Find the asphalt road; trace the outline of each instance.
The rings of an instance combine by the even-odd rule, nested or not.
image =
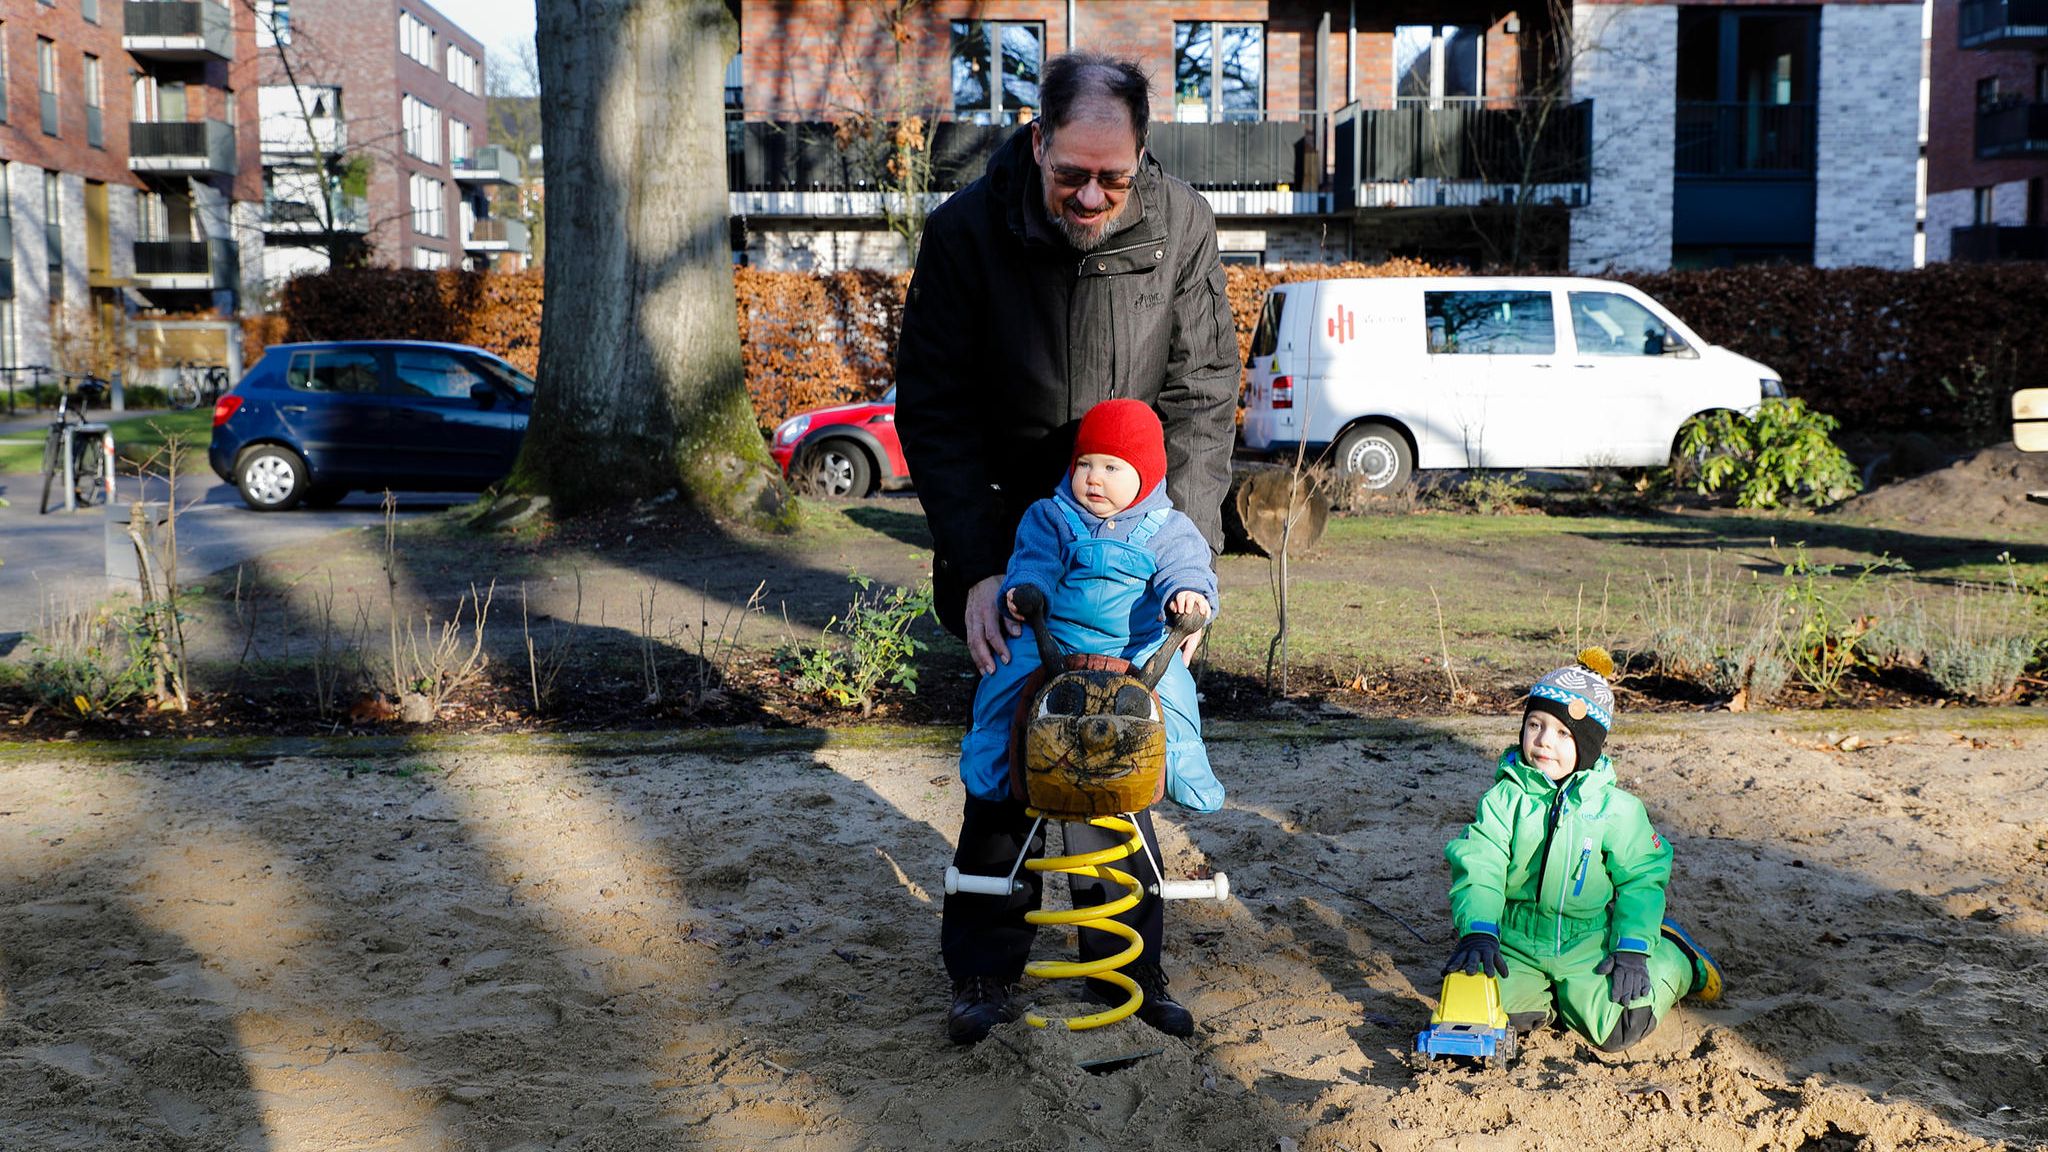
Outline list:
[[[165,499],[165,485],[156,480],[145,493],[141,479],[120,477],[113,506],[39,515],[41,475],[0,474],[0,493],[11,505],[0,509],[0,656],[19,645],[21,632],[34,632],[49,603],[94,602],[106,593],[106,527],[110,514],[125,525],[129,504],[139,499]],[[229,568],[271,549],[381,524],[381,494],[355,493],[335,509],[317,510],[302,508],[286,513],[256,513],[243,504],[236,490],[203,469],[180,478],[180,576],[194,578]],[[400,518],[433,514],[474,498],[466,495],[400,493]]]

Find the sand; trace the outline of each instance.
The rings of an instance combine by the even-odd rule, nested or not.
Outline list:
[[[181,759],[105,761],[122,748],[0,748],[0,1148],[10,1149],[1060,1149],[1958,1149],[2048,1147],[2048,721],[2026,712],[1924,713],[1643,717],[1614,742],[1624,777],[1678,848],[1672,905],[1728,969],[1729,994],[1716,1005],[1682,1004],[1636,1052],[1604,1057],[1560,1032],[1537,1033],[1513,1068],[1410,1070],[1403,1057],[1427,1015],[1448,943],[1441,850],[1484,787],[1502,720],[1237,724],[1213,732],[1213,754],[1232,801],[1214,816],[1160,815],[1170,871],[1227,870],[1239,899],[1170,909],[1168,972],[1201,1023],[1192,1043],[1165,1038],[1134,1022],[1080,1035],[1011,1025],[969,1051],[943,1040],[946,986],[935,959],[940,886],[961,799],[944,733],[718,734],[696,744],[468,738],[416,746],[276,744]],[[1078,1061],[1150,1052],[1124,1069],[1094,1076]],[[1069,996],[1055,985],[1028,989],[1054,1009]]]

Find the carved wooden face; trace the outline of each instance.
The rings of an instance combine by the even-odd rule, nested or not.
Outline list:
[[[1031,806],[1047,813],[1066,816],[1097,816],[1139,811],[1149,806],[1163,794],[1166,738],[1157,695],[1131,672],[1087,667],[1063,672],[1049,679],[1028,705],[1021,742],[1027,800]]]

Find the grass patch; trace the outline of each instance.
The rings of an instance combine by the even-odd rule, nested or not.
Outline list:
[[[110,422],[118,455],[129,461],[145,459],[162,447],[171,436],[182,437],[187,449],[181,470],[202,464],[211,433],[212,417],[210,409],[118,418]],[[41,473],[43,448],[47,433],[44,427],[0,435],[0,474]]]

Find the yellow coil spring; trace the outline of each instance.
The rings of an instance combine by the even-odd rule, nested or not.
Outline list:
[[[1127,841],[1095,852],[1025,861],[1028,869],[1042,873],[1054,872],[1091,877],[1121,885],[1126,894],[1107,903],[1063,911],[1033,911],[1026,914],[1027,921],[1035,925],[1071,925],[1108,932],[1128,941],[1128,947],[1117,955],[1090,961],[1033,961],[1026,965],[1024,974],[1043,979],[1078,979],[1091,977],[1122,987],[1130,996],[1124,1003],[1100,1011],[1061,1020],[1070,1031],[1088,1030],[1117,1022],[1138,1011],[1144,995],[1134,980],[1117,970],[1141,957],[1144,945],[1138,931],[1112,918],[1138,905],[1143,897],[1142,885],[1133,875],[1108,865],[1143,852],[1143,841],[1134,822],[1121,817],[1106,816],[1089,819],[1088,824],[1127,836]],[[1024,1020],[1033,1027],[1046,1027],[1055,1021],[1036,1013],[1027,1012]]]

